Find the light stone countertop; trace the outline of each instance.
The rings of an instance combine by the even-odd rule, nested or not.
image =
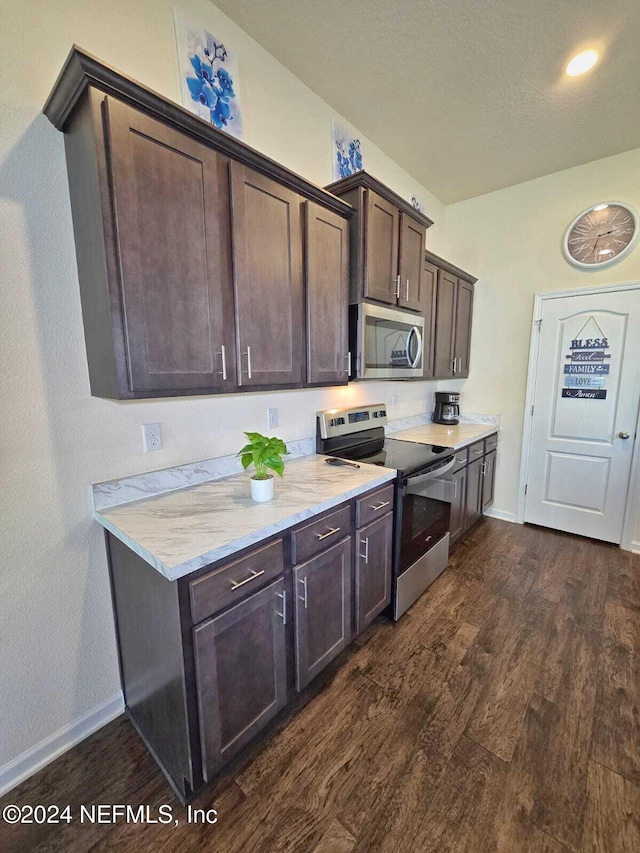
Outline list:
[[[498,428],[495,424],[477,423],[461,423],[456,426],[450,426],[432,423],[429,423],[393,433],[389,438],[411,442],[437,445],[458,450],[469,444],[498,432]]]
[[[398,472],[394,470],[360,463],[360,468],[326,465],[324,456],[314,454],[287,461],[284,479],[276,478],[274,500],[260,504],[252,502],[248,474],[239,474],[93,512],[99,523],[167,578],[173,580],[241,550],[354,497],[393,480]]]

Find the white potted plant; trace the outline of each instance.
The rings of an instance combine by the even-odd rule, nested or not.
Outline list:
[[[274,476],[268,472],[273,471],[282,477],[284,469],[284,462],[281,455],[288,455],[286,444],[281,439],[274,437],[268,437],[256,432],[244,432],[249,442],[237,453],[245,470],[252,465],[255,467],[255,472],[250,479],[252,499],[256,502],[266,502],[272,499],[274,494]]]

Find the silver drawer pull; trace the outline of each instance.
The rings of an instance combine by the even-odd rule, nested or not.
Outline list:
[[[390,501],[385,501],[375,505],[370,505],[370,509],[377,511],[385,507],[390,505]]]
[[[244,585],[249,582],[254,580],[265,573],[264,569],[258,572],[251,570],[251,576],[241,581],[232,581],[231,589],[234,590]]]
[[[484,450],[475,450],[473,451],[474,455],[483,455]]]
[[[222,375],[223,381],[227,381],[226,355],[226,348],[222,344],[220,353],[222,360],[222,371],[217,372]]]
[[[323,534],[316,534],[317,537],[319,541],[323,540],[333,535],[341,530],[340,526],[335,528],[330,528],[330,529],[327,533]]]

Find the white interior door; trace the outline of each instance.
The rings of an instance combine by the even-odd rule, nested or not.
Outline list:
[[[540,333],[524,521],[620,544],[631,466],[640,392],[640,288],[595,294],[569,296],[544,300]]]

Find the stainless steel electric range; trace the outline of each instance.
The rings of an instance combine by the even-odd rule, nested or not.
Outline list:
[[[386,404],[376,404],[345,409],[333,409],[317,413],[316,452],[343,460],[378,465],[398,470],[395,488],[394,517],[392,617],[398,620],[441,573],[447,566],[449,554],[450,507],[455,495],[455,485],[447,476],[455,464],[453,449],[386,438],[384,427],[387,422]]]

